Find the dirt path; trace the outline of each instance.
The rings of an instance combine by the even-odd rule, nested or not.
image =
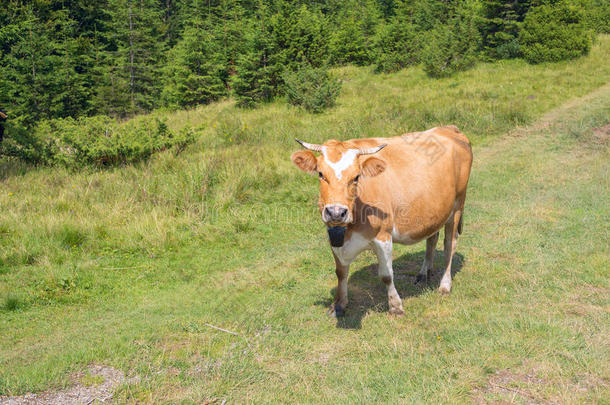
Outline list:
[[[71,380],[75,382],[71,387],[60,391],[56,391],[50,390],[34,394],[30,393],[19,396],[10,397],[0,396],[0,405],[19,405],[42,404],[49,405],[80,404],[107,403],[111,401],[114,393],[118,386],[127,381],[125,374],[121,371],[108,366],[92,365],[87,368],[85,372],[72,375]]]

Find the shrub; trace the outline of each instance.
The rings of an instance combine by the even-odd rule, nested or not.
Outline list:
[[[444,77],[449,76],[458,71],[466,70],[475,64],[481,40],[479,32],[472,16],[465,14],[454,17],[447,25],[442,25],[427,33],[424,49],[421,56],[424,70],[429,76],[436,77]]]
[[[585,19],[588,27],[598,33],[610,33],[610,3],[606,0],[591,0],[587,6]]]
[[[31,163],[39,163],[42,158],[42,145],[39,139],[34,135],[32,131],[28,130],[23,126],[10,122],[5,123],[6,129],[4,140],[0,144],[0,157],[4,156],[15,157],[23,161]]]
[[[340,92],[341,86],[341,82],[324,68],[313,68],[309,66],[302,66],[298,70],[293,72],[287,71],[284,75],[286,97],[289,103],[298,106],[302,106],[308,111],[318,113],[333,106]]]
[[[519,38],[523,55],[526,60],[531,63],[552,62],[577,58],[589,52],[592,42],[592,36],[584,22],[585,14],[583,8],[574,2],[561,1],[555,4],[545,4],[532,8],[527,14]]]
[[[164,122],[157,119],[153,120],[136,119],[120,125],[114,120],[106,116],[98,116],[77,119],[69,118],[43,121],[31,131],[16,131],[17,136],[11,133],[10,141],[2,150],[3,154],[18,157],[28,162],[71,167],[80,167],[85,165],[106,166],[133,162],[147,158],[155,152],[171,148],[181,149],[194,140],[191,130],[185,130],[176,135],[172,133]]]

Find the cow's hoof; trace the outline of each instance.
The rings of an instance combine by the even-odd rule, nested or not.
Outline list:
[[[328,311],[328,315],[332,317],[341,317],[345,315],[345,311],[343,307],[338,303],[334,303]]]
[[[405,312],[404,311],[402,308],[390,308],[389,311],[390,314],[396,316],[400,316],[404,315]]]
[[[415,284],[426,284],[427,282],[427,276],[424,274],[418,273],[416,276],[415,280]]]
[[[449,294],[450,294],[451,287],[450,286],[446,286],[442,285],[439,288],[439,292],[444,295]]]

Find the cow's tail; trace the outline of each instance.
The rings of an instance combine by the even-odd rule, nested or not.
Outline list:
[[[457,231],[458,235],[460,235],[462,234],[463,226],[463,211],[461,215],[460,214],[460,219],[459,219]]]

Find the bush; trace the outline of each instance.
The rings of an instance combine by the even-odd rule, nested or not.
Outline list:
[[[606,0],[590,0],[589,4],[587,4],[587,7],[585,19],[588,27],[596,32],[610,34],[610,3]]]
[[[546,4],[532,8],[527,14],[519,38],[522,52],[525,59],[530,63],[553,62],[564,60],[573,59],[588,53],[592,43],[592,37],[591,33],[584,23],[585,15],[583,8],[577,4],[566,1],[562,1],[552,5]]]
[[[193,141],[193,133],[188,129],[175,136],[163,121],[138,119],[121,124],[106,116],[97,116],[77,119],[69,118],[43,121],[30,132],[17,131],[17,136],[11,136],[0,152],[5,155],[16,156],[27,162],[70,167],[79,167],[87,165],[106,166],[133,162],[147,158],[155,152],[171,148],[182,148]]]
[[[333,106],[340,92],[341,86],[341,82],[324,68],[314,68],[307,66],[303,66],[294,72],[287,71],[284,75],[286,97],[289,103],[294,105],[303,107],[308,111],[318,113]]]
[[[424,70],[429,76],[436,77],[444,77],[452,75],[456,72],[465,70],[473,66],[477,59],[477,54],[481,41],[480,35],[474,20],[471,16],[465,14],[454,17],[448,24],[440,26],[427,33],[424,49],[421,56]]]
[[[33,163],[39,163],[42,158],[42,145],[39,139],[34,135],[32,131],[28,130],[23,126],[9,121],[5,123],[5,136],[0,146],[0,157],[4,156],[15,157],[23,161]]]

